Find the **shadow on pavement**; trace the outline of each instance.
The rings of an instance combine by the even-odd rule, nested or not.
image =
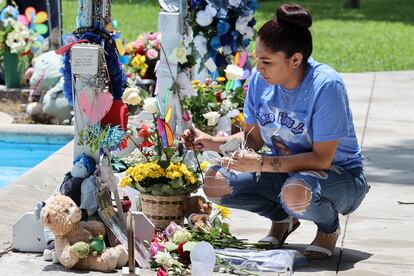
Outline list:
[[[312,260],[306,265],[295,268],[295,271],[300,272],[306,272],[329,271],[344,271],[349,270],[354,268],[356,263],[370,258],[373,254],[352,249],[344,248],[341,258],[340,255],[340,249],[337,247],[332,258],[324,260]],[[284,246],[284,248],[297,250],[302,253],[308,245],[306,244],[288,244]]]
[[[76,274],[88,274],[92,271],[87,270],[83,270],[67,269],[62,265],[60,264],[48,264],[50,265],[45,265],[42,271],[47,272],[51,271],[60,272],[68,272]],[[113,272],[106,272],[105,274],[111,275],[112,274],[118,274],[118,271],[116,270],[111,271]]]

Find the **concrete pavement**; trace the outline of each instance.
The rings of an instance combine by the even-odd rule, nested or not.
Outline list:
[[[360,208],[349,216],[341,217],[342,232],[333,259],[321,261],[313,261],[308,265],[297,269],[294,275],[414,275],[414,239],[412,235],[414,228],[414,204],[401,204],[397,202],[414,203],[414,70],[402,72],[386,72],[347,74],[342,74],[348,89],[352,109],[359,139],[366,157],[366,172],[371,189]],[[44,262],[39,254],[14,253],[5,251],[11,240],[11,225],[25,212],[31,210],[35,202],[46,198],[62,179],[64,174],[71,167],[72,149],[73,145],[69,144],[47,160],[9,186],[0,191],[0,253],[0,275],[70,275],[63,267]],[[269,222],[253,214],[233,209],[232,215],[231,230],[237,236],[255,241],[267,234]],[[288,238],[288,247],[301,250],[313,239],[316,229],[312,223],[302,221],[302,226]],[[101,273],[90,272],[89,275],[97,275]],[[144,275],[151,275],[147,271]]]

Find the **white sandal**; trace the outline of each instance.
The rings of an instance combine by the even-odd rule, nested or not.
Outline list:
[[[313,244],[309,244],[303,253],[303,254],[310,259],[317,259],[321,260],[322,259],[326,259],[332,257],[334,251],[321,246]],[[318,234],[327,235],[335,235],[337,240],[341,232],[341,230],[338,226],[338,228],[335,232],[331,233],[326,233],[319,231],[318,230],[317,236]],[[336,241],[335,244],[336,246]]]

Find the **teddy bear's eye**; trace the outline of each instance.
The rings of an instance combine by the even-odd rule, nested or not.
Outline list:
[[[69,209],[65,208],[67,209],[64,209],[64,212],[67,214],[69,214]]]

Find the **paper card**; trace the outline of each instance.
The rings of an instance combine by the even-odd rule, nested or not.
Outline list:
[[[96,75],[98,72],[98,68],[99,50],[100,46],[91,44],[79,44],[73,46],[71,50],[71,56],[72,74],[91,75]]]
[[[213,59],[210,57],[205,63],[205,67],[211,72],[215,72],[217,69],[217,67]]]

